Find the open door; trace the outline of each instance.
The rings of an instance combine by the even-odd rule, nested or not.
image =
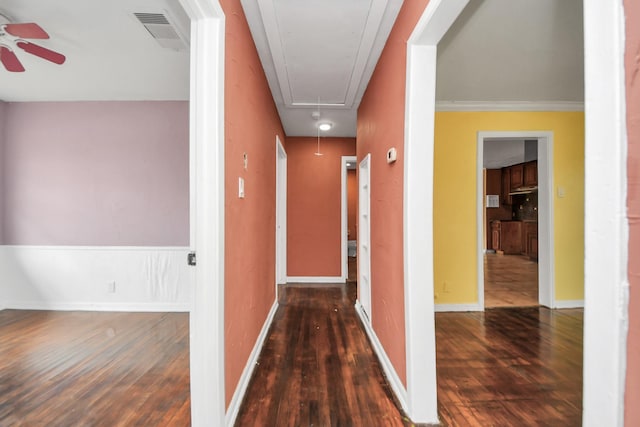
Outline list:
[[[371,155],[367,154],[363,160],[359,163],[358,187],[359,191],[358,220],[358,253],[357,257],[358,261],[358,299],[369,322],[371,318],[371,276],[370,229],[370,161]]]

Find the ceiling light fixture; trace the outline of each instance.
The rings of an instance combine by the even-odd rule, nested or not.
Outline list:
[[[322,123],[318,125],[318,129],[322,131],[327,131],[331,129],[332,127],[333,126],[329,123]]]

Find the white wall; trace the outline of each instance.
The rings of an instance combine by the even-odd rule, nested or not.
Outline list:
[[[191,273],[186,261],[189,249],[180,247],[161,248],[157,247],[88,247],[42,246],[0,246],[0,308],[72,310],[145,311],[189,311],[191,298]],[[110,293],[108,287],[109,282],[115,282],[115,293]]]

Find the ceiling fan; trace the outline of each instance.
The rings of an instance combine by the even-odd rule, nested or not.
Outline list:
[[[41,46],[24,39],[48,39],[49,35],[36,23],[12,23],[10,19],[0,13],[0,61],[8,72],[23,72],[25,70],[14,51],[17,48],[21,49],[26,52],[41,58],[57,64],[63,64],[66,59],[64,55]]]

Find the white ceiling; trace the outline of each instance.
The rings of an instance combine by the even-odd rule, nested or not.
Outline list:
[[[177,28],[188,39],[188,21],[177,0],[49,0],[1,0],[0,11],[12,16],[16,22],[37,22],[52,36],[41,45],[65,54],[68,60],[61,67],[18,51],[27,72],[11,74],[0,67],[0,100],[9,101],[99,100],[186,100],[189,96],[189,54],[162,48],[133,16],[133,12],[169,13]],[[241,0],[275,101],[287,136],[315,136],[317,122],[311,115],[320,99],[320,122],[329,121],[335,126],[324,136],[355,136],[357,109],[402,1],[395,0]],[[438,64],[437,101],[450,102],[478,101],[482,102],[539,101],[581,102],[583,97],[582,0],[472,0],[439,45]]]
[[[330,122],[334,128],[322,134],[326,136],[355,136],[357,109],[403,0],[241,0],[277,107],[287,136],[312,136],[317,134],[316,122]],[[319,108],[320,114],[318,121],[310,115]]]
[[[0,100],[9,101],[128,100],[187,100],[189,96],[189,52],[162,48],[134,16],[133,12],[161,13],[168,12],[176,28],[187,39],[189,35],[189,21],[177,0],[118,0],[114,1],[82,0],[1,0],[0,13],[6,14],[16,22],[36,22],[50,35],[50,39],[33,41],[66,56],[66,62],[60,66],[25,53],[17,48],[16,52],[26,71],[21,73],[9,73],[0,65]]]

